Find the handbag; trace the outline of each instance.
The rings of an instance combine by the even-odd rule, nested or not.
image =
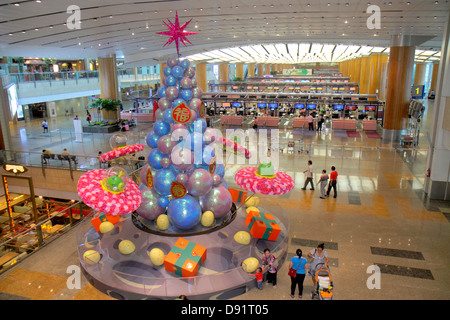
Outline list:
[[[303,257],[302,259],[301,257],[299,265],[297,269],[290,268],[288,272],[288,275],[294,278],[296,277],[297,273],[298,270],[301,265]]]

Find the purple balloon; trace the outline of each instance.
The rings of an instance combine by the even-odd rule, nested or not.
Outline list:
[[[169,157],[163,157],[161,160],[161,166],[164,168],[169,168],[171,165],[171,161]]]
[[[140,174],[140,179],[141,183],[145,185],[146,187],[147,185],[147,175],[149,164],[145,164],[142,168],[139,174]]]
[[[196,197],[205,195],[210,191],[213,185],[213,179],[211,175],[207,170],[203,169],[197,169],[192,172],[189,178],[187,185],[188,193]]]
[[[157,218],[161,214],[165,211],[165,208],[161,208],[158,204],[158,200],[160,197],[153,189],[149,188],[142,189],[142,200],[141,204],[136,211],[139,215],[146,219],[153,220]]]
[[[158,100],[158,105],[159,109],[163,110],[163,111],[171,107],[171,103],[167,98],[163,97]]]
[[[212,188],[210,192],[205,195],[200,197],[199,200],[202,211],[213,211],[215,218],[220,218],[224,216],[231,211],[232,204],[232,200],[230,192],[225,188],[221,186]]]
[[[179,173],[177,176],[177,182],[182,183],[184,185],[186,185],[188,181],[189,177],[186,173]]]
[[[179,94],[179,92],[178,88],[174,86],[171,86],[166,89],[165,94],[166,99],[172,101],[178,98]]]
[[[171,156],[172,164],[174,168],[180,171],[187,171],[193,167],[194,165],[193,160],[194,162],[194,156],[192,151],[186,148],[182,148],[176,147],[172,150]]]
[[[192,78],[191,81],[191,85],[192,87],[196,87],[198,84],[198,82],[196,78]]]
[[[188,77],[184,77],[180,80],[180,84],[181,88],[186,89],[190,89],[192,86],[192,80]]]
[[[212,177],[213,181],[213,185],[215,186],[219,185],[221,181],[221,177],[219,175],[215,174],[214,173]]]
[[[197,112],[198,112],[202,103],[202,101],[198,98],[192,98],[189,104],[189,108]]]
[[[155,111],[155,120],[157,121],[163,119],[164,110],[160,109],[159,109]]]
[[[165,135],[161,137],[160,137],[158,141],[157,146],[160,152],[166,155],[170,154],[173,148],[176,146],[177,142],[178,141],[172,141],[172,139],[171,135]]]
[[[195,75],[195,70],[192,66],[188,66],[190,67],[187,67],[184,73],[184,75],[190,78],[193,78]]]
[[[215,138],[222,136],[220,132],[218,130],[208,127],[203,134],[203,139],[205,142],[205,144],[209,144],[212,143],[217,139]]]
[[[194,98],[198,98],[199,100],[202,96],[202,92],[203,93],[201,89],[202,88],[196,87],[192,88],[193,99]],[[167,90],[169,89],[166,89],[166,98],[167,96]]]
[[[169,58],[167,61],[167,65],[172,68],[173,67],[177,65],[178,64],[178,60],[175,58]]]

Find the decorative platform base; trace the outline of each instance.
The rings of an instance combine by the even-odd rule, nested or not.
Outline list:
[[[287,257],[289,220],[277,212],[276,219],[282,230],[276,241],[263,240],[252,238],[249,245],[238,244],[233,237],[237,231],[248,231],[245,221],[246,211],[241,207],[233,221],[221,229],[210,233],[183,237],[207,248],[207,257],[204,264],[199,268],[197,276],[191,277],[181,277],[166,271],[164,265],[155,266],[150,262],[149,253],[153,248],[160,248],[166,255],[177,241],[176,237],[158,235],[146,232],[136,227],[130,215],[125,216],[109,233],[100,235],[90,224],[89,219],[85,219],[80,227],[78,236],[80,264],[85,275],[89,282],[99,290],[117,299],[173,299],[185,294],[189,299],[228,299],[242,294],[256,287],[255,277],[245,272],[240,265],[248,257],[262,258],[264,248],[269,248],[277,258],[280,268]],[[100,253],[101,259],[97,264],[89,265],[83,259],[83,254],[88,250],[94,250]],[[118,244],[123,240],[129,240],[133,242],[136,248],[134,252],[128,255],[121,254],[118,249]]]

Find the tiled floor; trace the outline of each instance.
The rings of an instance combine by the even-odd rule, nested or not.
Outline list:
[[[336,155],[322,153],[304,154],[280,153],[280,169],[291,175],[295,181],[295,189],[287,195],[266,199],[287,213],[290,219],[290,243],[288,251],[289,258],[293,256],[297,248],[301,248],[305,254],[323,242],[330,259],[330,266],[335,288],[335,298],[340,300],[383,299],[450,299],[450,255],[449,244],[450,226],[449,222],[450,206],[449,201],[424,201],[423,194],[425,151],[419,152],[413,161],[406,155],[390,150],[378,150],[378,155],[368,151],[364,154],[351,151],[347,157],[341,146],[352,147],[386,147],[380,139],[370,139],[362,132],[359,138],[352,138],[326,130],[322,134],[304,135],[303,139],[318,145],[339,146],[335,148]],[[68,289],[67,282],[71,274],[66,271],[69,266],[78,265],[76,228],[45,247],[0,276],[0,299],[111,299],[88,284],[82,275],[79,289]],[[316,174],[323,168],[328,169],[334,164],[339,172],[337,198],[319,199],[319,191],[301,190],[305,178],[303,173],[308,159],[312,159]],[[253,290],[234,299],[274,299],[290,299],[289,294],[290,283],[287,262],[278,270],[278,286],[265,285],[263,291]],[[22,148],[40,149],[50,142],[48,137],[42,137],[30,143],[30,135],[40,129],[37,124],[26,124],[17,127],[13,139],[28,138],[22,141]],[[381,289],[369,289],[367,283],[371,274],[369,266],[377,265],[381,271]],[[235,187],[234,174],[242,165],[228,165],[225,178],[231,187]],[[421,136],[422,148],[426,147],[425,135],[431,118],[432,104],[425,117]],[[312,287],[311,277],[306,277],[303,300],[309,300]],[[70,129],[70,121],[62,118],[61,122],[50,123],[50,131],[60,123]],[[291,131],[282,129],[279,140],[292,138]],[[55,142],[54,149],[63,145]]]

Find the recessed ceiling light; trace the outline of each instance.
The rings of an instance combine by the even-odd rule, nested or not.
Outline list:
[[[14,34],[10,33],[9,32],[9,36],[12,36]]]
[[[20,6],[20,4],[18,3],[14,3],[14,6]]]
[[[41,3],[41,0],[37,0],[34,2],[38,3]]]

